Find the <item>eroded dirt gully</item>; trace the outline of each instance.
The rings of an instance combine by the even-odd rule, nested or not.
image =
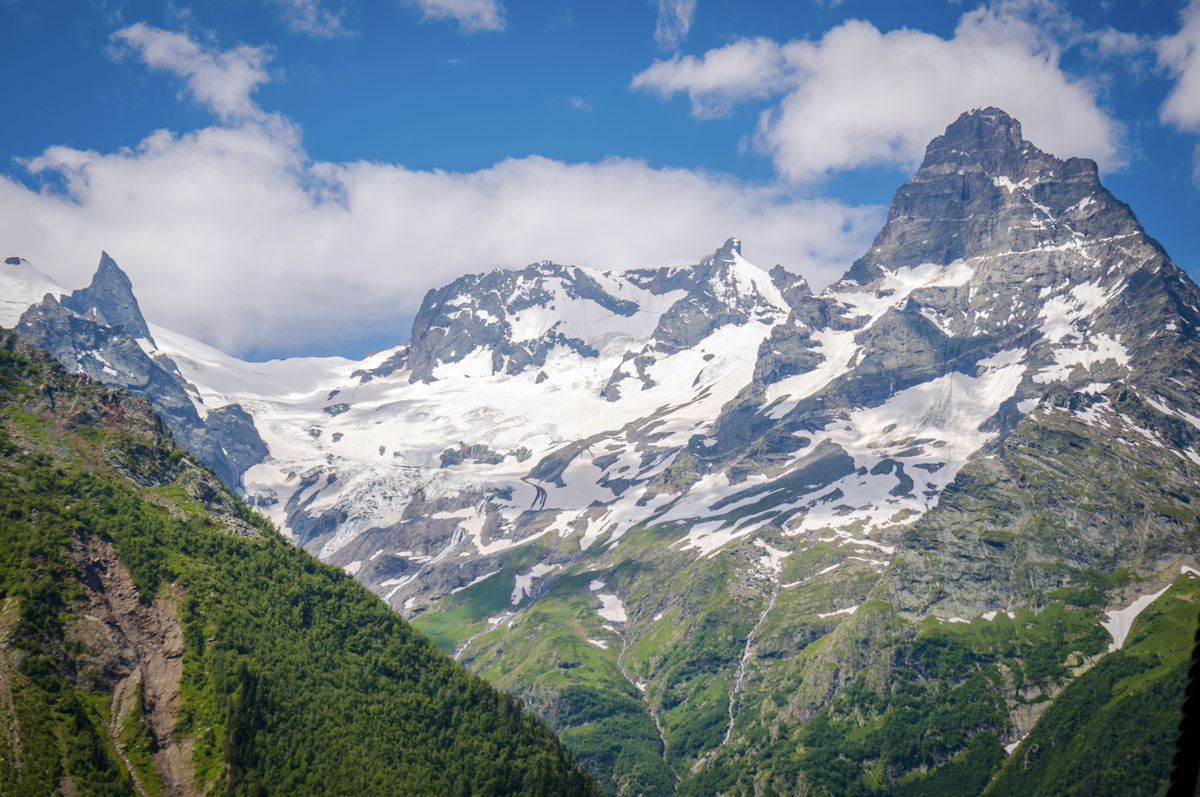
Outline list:
[[[75,563],[84,592],[84,605],[74,632],[89,653],[81,657],[79,677],[81,688],[111,690],[109,735],[130,769],[120,742],[121,724],[136,705],[140,689],[144,717],[153,741],[153,760],[168,795],[185,797],[198,792],[192,780],[191,743],[173,738],[179,717],[180,686],[183,664],[183,631],[175,608],[182,593],[176,589],[163,590],[152,602],[141,601],[130,573],[117,557],[114,545],[88,531],[74,532],[70,554]],[[138,777],[131,771],[139,790],[145,793]]]

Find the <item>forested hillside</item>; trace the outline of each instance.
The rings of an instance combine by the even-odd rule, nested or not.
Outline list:
[[[0,786],[2,794],[589,794],[595,786],[541,721],[452,661],[353,579],[294,547],[233,495],[191,455],[178,448],[148,402],[67,371],[5,330],[0,335]]]

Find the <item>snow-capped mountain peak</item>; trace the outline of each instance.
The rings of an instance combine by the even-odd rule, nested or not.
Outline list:
[[[426,295],[408,343],[355,362],[337,358],[246,363],[157,326],[137,348],[163,369],[168,423],[232,401],[258,431],[270,457],[240,457],[247,498],[307,549],[342,567],[479,669],[521,675],[511,685],[540,700],[581,676],[649,714],[663,741],[686,739],[680,716],[704,717],[705,734],[688,755],[699,766],[725,742],[710,730],[729,717],[724,740],[738,739],[744,684],[771,670],[805,681],[810,709],[862,668],[863,637],[837,636],[854,622],[892,636],[901,622],[972,622],[1037,610],[1081,572],[1095,585],[1195,569],[1195,486],[1200,480],[1200,291],[1102,185],[1092,161],[1056,158],[1023,139],[1018,122],[990,107],[964,114],[931,143],[918,173],[897,190],[883,230],[841,279],[816,294],[797,276],[749,263],[735,237],[693,265],[611,271],[543,263],[463,277]],[[130,357],[130,307],[109,301],[75,302],[50,297],[22,316],[21,333],[101,376],[154,387],[144,358]],[[796,653],[820,638],[829,667],[798,674]],[[113,272],[87,289],[93,295],[133,297]],[[530,652],[529,639],[553,634],[553,658]],[[1117,486],[1122,505],[1107,505],[1109,484]],[[1076,495],[1072,479],[1101,483]]]
[[[16,256],[9,256],[0,265],[0,326],[9,327],[15,326],[22,313],[31,305],[40,302],[47,293],[57,298],[61,297],[65,292],[61,285],[40,271],[27,260]]]
[[[519,270],[499,270],[466,276],[427,294],[415,319],[410,347],[403,358],[395,358],[379,368],[364,372],[363,379],[378,378],[406,368],[408,380],[429,382],[455,374],[539,373],[554,352],[569,352],[581,358],[597,359],[611,354],[640,355],[645,347],[669,353],[687,348],[722,325],[753,320],[771,324],[783,319],[790,307],[783,290],[794,296],[807,290],[802,281],[779,269],[782,291],[773,277],[741,257],[738,239],[729,239],[725,245],[693,266],[613,271],[560,265],[546,260]]]

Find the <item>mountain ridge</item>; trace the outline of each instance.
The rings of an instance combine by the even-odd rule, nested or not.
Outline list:
[[[327,793],[332,788],[367,794],[525,793],[594,794],[593,784],[542,723],[451,661],[358,584],[294,548],[191,455],[177,447],[149,401],[68,372],[45,353],[0,329],[0,499],[5,507],[0,554],[0,719],[0,793],[198,794]]]
[[[235,403],[248,413],[271,455],[242,474],[247,495],[302,546],[351,573],[475,671],[523,695],[580,752],[608,790],[703,790],[722,766],[734,775],[721,789],[847,789],[881,757],[893,782],[964,757],[993,768],[1064,688],[1107,654],[1104,614],[1157,591],[1196,561],[1200,411],[1197,349],[1200,291],[1100,182],[1094,162],[1050,156],[1023,139],[1017,120],[989,107],[966,113],[932,141],[917,175],[897,190],[883,230],[843,279],[816,293],[778,267],[768,272],[746,263],[735,238],[691,267],[608,272],[546,263],[464,277],[425,296],[410,342],[359,361],[244,364],[155,327],[156,342],[205,405]],[[985,724],[939,727],[945,742],[915,753],[887,735],[909,719],[887,685],[897,678],[923,706],[957,694]],[[838,777],[818,755],[818,731],[865,740]],[[958,656],[927,683],[909,676],[936,649]],[[738,761],[776,761],[757,775]],[[1017,638],[1006,660],[996,634]]]

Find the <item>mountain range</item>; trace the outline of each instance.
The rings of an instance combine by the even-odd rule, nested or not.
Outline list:
[[[248,363],[143,319],[128,278],[106,254],[90,287],[68,293],[18,257],[0,270],[1,322],[72,369],[147,397],[179,441],[301,547],[359,580],[457,660],[543,715],[609,793],[976,793],[1153,792],[1165,782],[1200,589],[1200,348],[1200,290],[1101,183],[1094,162],[1042,153],[1003,110],[968,111],[929,144],[917,174],[896,192],[882,232],[839,281],[818,291],[779,265],[765,270],[745,260],[734,237],[694,265],[611,271],[547,263],[463,277],[424,296],[409,342],[355,361],[329,357]],[[1088,727],[1087,745],[1067,731]],[[1143,722],[1122,719],[1134,705]]]

